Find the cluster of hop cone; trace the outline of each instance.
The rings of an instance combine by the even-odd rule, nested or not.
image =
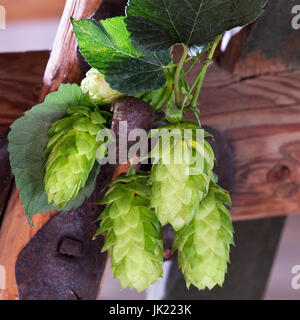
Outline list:
[[[193,134],[191,139],[173,140],[169,150],[161,150],[159,140],[156,149],[154,162],[151,173],[137,172],[132,169],[126,174],[120,176],[113,181],[103,200],[97,203],[105,206],[98,220],[102,222],[95,236],[106,235],[106,240],[102,252],[108,250],[111,260],[111,269],[114,276],[120,280],[122,288],[129,287],[141,292],[162,277],[163,247],[164,241],[162,231],[163,226],[170,224],[175,231],[173,250],[178,252],[178,264],[182,271],[188,287],[192,284],[201,290],[223,284],[229,260],[230,245],[233,244],[233,229],[230,215],[225,205],[231,206],[230,196],[227,191],[217,185],[217,178],[213,172],[215,157],[212,148],[206,140],[199,143]],[[85,184],[96,159],[96,150],[100,146],[96,139],[97,132],[107,126],[106,120],[98,109],[78,106],[70,109],[67,117],[53,124],[49,132],[50,139],[46,153],[48,158],[45,175],[45,188],[49,202],[53,202],[62,207],[76,196],[78,192]],[[98,90],[99,83],[91,81],[99,76],[92,70],[88,84],[83,82],[83,89],[89,90],[91,96],[96,100],[104,95]],[[196,152],[202,160],[202,165],[197,167],[189,156],[182,157]],[[117,98],[117,92],[110,89],[110,93],[105,102],[106,104]],[[95,101],[99,104],[104,101]]]

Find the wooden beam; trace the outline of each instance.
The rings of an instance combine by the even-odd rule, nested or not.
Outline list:
[[[0,98],[0,131],[2,131],[8,127],[13,121],[21,116],[27,110],[36,103],[43,85],[43,75],[49,56],[49,52],[46,51],[42,52],[12,53],[0,54]]]
[[[235,153],[235,161],[234,165],[236,170],[233,194],[234,205],[231,211],[235,219],[246,219],[258,217],[286,214],[298,212],[300,207],[298,190],[300,165],[298,156],[300,151],[300,70],[282,72],[274,75],[266,75],[242,81],[220,68],[215,64],[209,71],[199,102],[203,124],[211,126],[224,132],[234,145]],[[33,104],[38,95],[44,68],[49,52],[34,52],[21,54],[0,54],[0,67],[3,72],[0,81],[0,116],[1,128],[4,129]],[[17,82],[17,88],[15,79],[23,79]],[[3,78],[7,76],[8,82]]]
[[[5,54],[0,54],[0,67],[1,71],[0,80],[0,131],[7,129],[9,125],[33,105],[35,104],[39,96],[42,85],[43,73],[49,57],[49,52],[45,51],[43,52],[11,53]],[[15,282],[14,268],[7,268],[7,266],[14,265],[16,262],[18,254],[28,239],[34,235],[38,229],[39,224],[30,230],[27,227],[24,231],[23,226],[26,221],[22,215],[17,216],[5,215],[5,218],[0,225],[0,264],[5,270],[6,279],[5,280],[5,290],[0,287],[0,299],[16,299],[18,295],[18,291]],[[17,198],[17,191],[15,190],[12,197],[6,207],[6,213],[15,210],[22,213],[22,208]],[[18,237],[13,236],[18,233]],[[10,173],[7,172],[7,178]]]
[[[57,90],[61,83],[71,82],[79,82],[82,76],[77,61],[77,41],[73,32],[73,28],[71,24],[70,17],[73,17],[74,19],[87,18],[91,17],[104,0],[98,0],[82,1],[76,0],[74,1],[68,0],[65,7],[59,26],[54,43],[50,58],[48,62],[44,76],[44,86],[41,92],[40,99],[41,101],[50,92]]]
[[[239,81],[215,65],[209,72],[207,80],[200,100],[202,120],[203,124],[212,126],[224,132],[230,138],[235,150],[235,159],[234,164],[236,172],[233,193],[233,207],[231,211],[234,220],[248,219],[278,215],[295,213],[299,212],[300,205],[299,201],[300,139],[300,92],[299,88],[300,70],[259,77],[243,81]],[[35,82],[31,78],[24,61],[30,62],[32,58],[38,64],[44,65],[48,53],[44,52],[38,53],[25,53],[22,59],[19,55],[12,54],[13,60],[8,54],[0,55],[0,64],[5,65],[9,68],[9,64],[3,61],[19,61],[19,66],[9,72],[10,79],[17,79],[21,73],[22,65],[26,72],[22,82],[23,89],[16,92],[12,83],[5,91],[0,84],[2,115],[12,107],[10,118],[5,121],[6,125],[21,115],[24,110],[32,104],[32,99],[37,96],[38,88],[42,74],[42,67],[36,69]],[[45,214],[36,216],[35,220],[36,228],[32,230],[27,224],[22,207],[15,192],[6,211],[14,214],[5,215],[0,234],[0,245],[2,249],[0,256],[0,265],[14,265],[19,252],[51,216]],[[6,290],[0,290],[0,298],[5,299],[13,299],[18,297],[14,277],[14,268],[7,268],[7,280],[10,284]],[[18,231],[18,241],[13,241],[13,251],[10,246],[11,238]],[[18,107],[14,105],[13,100],[14,94],[19,102]],[[9,104],[3,98],[12,97]],[[21,93],[26,91],[26,97]]]
[[[235,180],[232,193],[233,205],[231,212],[234,220],[239,220],[299,213],[300,209],[300,83],[300,69],[269,75],[260,76],[246,80],[238,80],[235,76],[219,68],[216,63],[209,71],[199,102],[202,124],[211,126],[224,132],[232,143],[235,151],[235,159],[233,165],[235,169]]]
[[[289,69],[291,70],[300,66],[300,30],[293,29],[292,24],[292,20],[295,15],[292,12],[292,8],[296,5],[294,1],[290,0],[278,0],[274,1],[269,1],[264,14],[259,20],[243,29],[242,31],[232,38],[225,52],[221,54],[220,59],[222,66],[234,74],[244,78],[265,74],[284,71]]]

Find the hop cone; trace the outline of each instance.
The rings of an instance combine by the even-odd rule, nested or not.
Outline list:
[[[104,127],[106,121],[97,109],[94,112],[87,107],[72,107],[69,111],[69,116],[54,123],[49,131],[50,140],[47,147],[46,154],[47,160],[45,170],[44,182],[46,194],[49,202],[62,207],[75,198],[79,191],[84,187],[95,162],[97,149],[100,145],[96,140],[96,136],[99,130]]]
[[[81,84],[81,88],[84,93],[88,92],[91,100],[95,103],[99,105],[105,105],[110,104],[123,95],[117,91],[112,89],[109,84],[105,81],[104,76],[96,69],[93,68],[87,72],[86,76],[83,80]]]
[[[164,148],[163,145],[160,151],[158,144],[154,153],[159,160],[153,165],[150,180],[152,184],[152,192],[151,207],[155,209],[160,222],[163,226],[170,223],[175,230],[179,230],[193,218],[195,212],[199,205],[199,203],[208,192],[210,181],[215,179],[212,171],[214,164],[214,154],[208,142],[203,139],[203,143],[197,143],[193,139],[189,141],[180,139],[178,141],[174,140],[173,148]],[[201,158],[201,164],[196,165],[193,161],[193,154],[195,160],[195,153]]]
[[[128,287],[134,288],[139,292],[144,290],[150,285],[156,282],[162,274],[163,248],[162,234],[160,225],[154,212],[149,207],[149,201],[148,197],[150,191],[147,185],[147,177],[132,176],[134,177],[123,176],[117,180],[109,190],[101,204],[106,204],[106,208],[98,218],[102,220],[100,229],[97,231],[96,236],[103,233],[107,235],[106,243],[102,250],[103,251],[109,250],[111,261],[111,269],[115,278],[119,278],[122,288]]]
[[[173,246],[174,250],[178,249],[178,263],[184,275],[188,289],[191,283],[200,290],[207,288],[211,289],[217,284],[222,286],[227,269],[227,264],[229,261],[230,244],[234,245],[233,238],[233,229],[231,221],[231,217],[224,205],[223,202],[230,204],[230,198],[226,191],[217,186],[210,188],[208,195],[202,200],[200,206],[191,222],[182,229],[176,233]]]

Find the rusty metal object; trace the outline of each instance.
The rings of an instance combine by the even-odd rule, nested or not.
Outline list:
[[[9,154],[7,150],[8,140],[7,142],[7,137],[9,130],[8,128],[7,130],[3,131],[0,136],[0,227],[1,225],[2,215],[7,203],[8,199],[13,183],[13,177],[9,161]]]
[[[121,153],[120,162],[121,163],[127,162],[127,153],[131,146],[137,142],[133,141],[128,141],[128,136],[132,128],[142,128],[148,132],[151,129],[155,114],[153,109],[146,103],[140,100],[133,97],[125,97],[117,100],[112,106],[114,113],[112,128],[116,134],[117,145],[119,146],[116,153],[117,161],[119,160],[119,156]],[[136,126],[136,123],[140,123],[140,126]],[[123,159],[123,155],[125,156]]]
[[[92,238],[96,231],[97,226],[94,222],[101,209],[92,203],[103,196],[103,190],[112,177],[115,168],[111,166],[106,166],[101,172],[98,179],[97,187],[92,197],[79,208],[68,212],[61,212],[54,216],[37,234],[19,255],[16,265],[16,277],[18,285],[20,300],[55,299],[73,300],[78,299],[95,299],[97,294],[99,284],[105,269],[107,254],[100,253],[101,248],[105,240],[101,237],[93,242]]]
[[[96,218],[101,213],[101,208],[93,204],[94,201],[103,198],[104,192],[118,165],[104,165],[101,170],[94,193],[80,208],[66,212],[59,212],[42,228],[20,254],[16,264],[16,276],[20,300],[55,299],[65,300],[78,299],[96,299],[99,284],[103,276],[107,260],[107,254],[100,253],[104,240],[102,236],[93,242],[92,238],[97,229]],[[114,113],[113,128],[117,131],[119,121],[128,121],[128,131],[138,128],[149,130],[152,126],[153,112],[150,106],[142,101],[134,98],[122,98],[115,103],[115,109],[119,111]]]

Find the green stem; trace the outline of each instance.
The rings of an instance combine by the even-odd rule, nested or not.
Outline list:
[[[157,111],[155,112],[160,112],[170,99],[173,92],[173,86],[171,85],[169,86],[168,86],[165,92],[164,96],[158,104],[155,109]]]
[[[202,127],[199,117],[199,115],[197,111],[195,110],[193,110],[194,116],[200,128]]]
[[[189,98],[189,95],[185,95],[184,99],[181,106],[181,110],[183,111],[187,102]]]
[[[173,63],[171,64],[170,62],[170,64],[166,66],[162,66],[163,69],[167,70],[171,68],[174,68],[178,66],[178,63]]]
[[[195,57],[190,57],[187,59],[186,59],[185,63],[189,62],[189,61],[193,60],[193,62],[191,64],[184,73],[184,77],[185,76],[191,71],[195,64],[197,64],[202,56],[203,56],[206,51],[207,53],[207,49],[205,50],[203,50],[200,54]]]
[[[193,61],[184,73],[184,76],[186,76],[192,69],[195,65],[196,64],[199,62],[200,57],[198,58],[194,58],[194,59]]]
[[[185,59],[185,63],[187,63],[197,58],[198,57],[191,57],[193,56],[189,57]]]
[[[197,107],[197,103],[200,93],[203,83],[205,77],[208,69],[211,64],[212,64],[213,60],[213,56],[218,45],[223,35],[222,33],[221,36],[220,34],[212,45],[209,52],[205,63],[204,64],[204,65],[194,84],[198,82],[196,89],[191,102],[191,106],[192,108],[196,108]]]
[[[189,93],[190,96],[192,93],[192,92],[199,81],[202,75],[202,69],[201,71],[198,75],[191,87]]]
[[[181,58],[178,64],[175,75],[174,82],[175,98],[175,102],[178,107],[179,107],[181,96],[181,90],[179,84],[180,80],[181,72],[185,63],[186,58],[188,54],[188,48],[187,46],[183,44],[183,53]]]

